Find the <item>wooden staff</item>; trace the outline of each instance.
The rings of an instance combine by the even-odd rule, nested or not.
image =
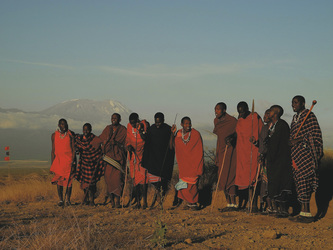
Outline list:
[[[297,131],[297,132],[294,137],[294,139],[296,138],[301,129],[301,128],[303,125],[305,121],[311,112],[315,104],[317,104],[317,101],[315,100],[313,100],[311,107],[308,112],[301,124],[298,130]]]
[[[216,201],[217,192],[220,180],[220,176],[221,177],[224,166],[225,160],[226,155],[228,147],[228,143],[225,148],[225,150],[223,159],[221,169],[218,180],[216,187],[216,188],[213,200],[212,199],[212,204],[210,212],[212,212],[214,204],[215,199]]]
[[[259,175],[261,168],[261,164],[259,164],[258,171],[256,177],[256,181],[254,189],[252,198],[250,202],[250,214],[252,211],[252,206],[255,194],[258,181]]]
[[[129,163],[129,151],[127,154],[126,164],[125,171],[125,180],[122,196],[121,198],[122,208],[124,207],[124,194],[126,190],[127,178],[128,173],[127,175],[127,173],[129,169],[128,165]],[[132,195],[131,193],[130,196]]]

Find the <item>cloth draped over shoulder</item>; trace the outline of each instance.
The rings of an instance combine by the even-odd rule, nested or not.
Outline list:
[[[203,165],[204,161],[203,152],[203,146],[202,139],[200,133],[196,130],[192,128],[189,142],[185,144],[182,139],[182,130],[178,131],[175,138],[175,147],[176,157],[178,165],[179,171],[179,178],[188,183],[195,184],[199,176],[203,174]]]
[[[170,181],[172,177],[173,168],[174,164],[174,157],[175,153],[174,149],[170,149],[171,127],[167,124],[163,123],[159,128],[154,124],[148,128],[146,141],[145,143],[143,157],[143,167],[147,169],[150,174],[161,177],[166,180]]]
[[[134,184],[135,186],[139,184],[147,184],[148,182],[148,173],[146,169],[142,167],[142,161],[144,149],[145,142],[137,129],[132,127],[132,126],[129,122],[127,126],[127,131],[126,146],[130,145],[134,148],[134,152],[130,152],[128,158],[129,158],[131,179],[132,177],[134,180]],[[146,133],[149,126],[148,122],[145,119],[140,122],[143,126],[144,132]]]
[[[319,161],[323,155],[323,143],[321,130],[319,124],[315,115],[311,112],[304,123],[299,132],[297,137],[304,137],[303,141],[291,147],[291,153],[293,162],[294,169],[301,174],[305,176],[312,174],[314,170],[319,166]],[[298,115],[299,114],[294,114],[293,120],[291,124],[291,130],[290,137],[292,140],[295,136],[305,117],[309,110],[306,109]]]
[[[259,115],[255,112],[250,114],[245,118],[239,118],[236,126],[237,140],[236,147],[237,159],[237,163],[235,183],[238,187],[238,189],[245,189],[251,186],[255,182],[256,174],[258,167],[258,148],[253,145],[250,141],[251,136],[254,136],[255,140],[258,140],[258,136],[261,129],[263,125],[263,123]],[[252,157],[252,162],[250,161]]]
[[[102,156],[102,151],[100,146],[94,147],[96,144],[96,140],[98,140],[98,137],[91,133],[89,136],[79,135],[77,134],[75,137],[75,145],[76,149],[79,153],[80,156],[77,171],[75,177],[81,184],[81,188],[85,189],[90,186],[96,185],[96,184],[104,174],[104,170]]]
[[[104,161],[105,169],[105,176],[104,174],[108,194],[114,194],[121,197],[123,186],[123,174],[121,170],[125,171],[126,159],[126,152],[125,145],[127,133],[127,128],[120,124],[116,126],[112,125],[107,125],[99,137],[99,143],[102,143],[104,146],[103,152],[105,155],[113,160],[113,164],[109,162]]]
[[[104,151],[103,153],[114,160],[118,162],[120,165],[125,166],[126,162],[126,153],[125,144],[127,133],[126,127],[123,127],[125,126],[119,124],[118,126],[110,125],[106,126],[105,128],[99,137],[100,140],[99,143],[103,143],[104,147]]]
[[[71,141],[74,135],[68,130],[64,136],[57,130],[54,134],[54,150],[55,157],[49,170],[55,174],[51,182],[54,184],[62,185],[66,186],[70,176],[73,163],[73,155],[74,153],[72,149]]]
[[[318,179],[315,171],[318,167],[321,159],[323,155],[323,143],[321,130],[319,124],[315,115],[311,112],[305,121],[298,134],[296,139],[303,136],[303,139],[300,143],[296,144],[291,147],[291,154],[293,170],[298,198],[302,202],[309,202],[311,195],[311,193],[315,191],[318,186]],[[295,139],[296,134],[298,130],[305,118],[309,110],[305,109],[299,114],[295,114],[292,121],[291,126],[290,139]]]
[[[291,194],[293,180],[292,177],[291,154],[289,143],[290,130],[288,124],[284,120],[280,119],[273,125],[269,131],[269,136],[267,146],[267,164],[268,186],[268,195],[273,199],[278,200],[282,198],[284,199],[282,195],[284,191],[285,193]]]
[[[230,135],[235,133],[236,129],[237,119],[233,117],[226,113],[221,119],[215,118],[214,121],[214,128],[213,133],[217,135],[216,158],[215,163],[218,168],[218,176],[220,176],[221,169],[223,168],[219,186],[219,188],[224,190],[228,190],[235,185],[236,167],[236,151],[233,145],[229,145],[226,153],[224,162],[224,166],[222,166],[225,152],[226,146],[225,138]]]

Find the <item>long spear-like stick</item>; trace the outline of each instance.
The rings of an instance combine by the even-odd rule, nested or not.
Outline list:
[[[313,100],[311,107],[308,112],[301,124],[297,131],[297,132],[294,137],[294,139],[296,138],[301,129],[301,128],[303,125],[305,121],[311,112],[314,106],[315,104],[316,106],[317,101],[315,100]]]
[[[228,144],[226,144],[224,155],[222,163],[221,169],[218,180],[216,187],[215,194],[214,193],[214,198],[213,198],[210,212],[212,212],[214,205],[214,201],[216,200],[217,192],[220,180],[224,166],[225,160],[226,155],[228,147]]]
[[[125,171],[125,180],[122,196],[121,198],[122,208],[124,207],[124,194],[126,190],[127,181],[128,177],[129,166],[128,167],[129,161],[129,152],[127,152],[126,164]]]
[[[255,194],[258,181],[260,171],[261,167],[260,163],[259,166],[260,167],[256,170],[258,170],[256,176],[256,180],[253,193],[252,198],[250,204],[250,214],[252,211],[252,206]]]

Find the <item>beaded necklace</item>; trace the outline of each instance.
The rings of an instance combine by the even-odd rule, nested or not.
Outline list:
[[[58,127],[59,135],[60,139],[64,139],[66,137],[67,133],[67,131],[63,134],[62,134],[60,129]]]
[[[298,123],[299,119],[300,119],[301,115],[305,110],[305,108],[303,111],[298,114],[295,114],[294,116],[294,120],[293,118],[294,123]]]
[[[186,132],[185,134],[183,129],[181,130],[182,132],[182,140],[184,144],[186,144],[190,141],[191,131],[188,132],[188,136],[186,140],[185,137],[187,133]]]

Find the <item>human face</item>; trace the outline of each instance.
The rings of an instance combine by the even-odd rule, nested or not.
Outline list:
[[[87,137],[88,136],[90,135],[91,131],[88,126],[84,126],[83,129],[83,135]]]
[[[185,119],[183,123],[181,123],[181,125],[183,128],[183,129],[186,133],[190,131],[191,131],[191,121],[190,121],[186,119]]]
[[[276,114],[275,110],[276,111],[274,108],[272,109],[270,109],[268,113],[268,118],[270,121],[274,120]]]
[[[298,113],[304,109],[304,103],[300,102],[297,98],[293,98],[292,101],[292,105],[293,111]]]
[[[137,122],[139,121],[135,120],[130,120],[130,123],[133,128],[136,128]]]
[[[266,111],[263,118],[264,122],[265,123],[269,123],[270,121],[269,117],[270,111]]]
[[[245,119],[247,115],[248,109],[247,111],[244,107],[240,106],[237,110],[239,114],[239,118],[244,118]]]
[[[60,121],[60,123],[58,125],[59,128],[61,133],[63,133],[67,132],[68,128],[68,126],[66,122],[64,121]]]
[[[161,128],[160,127],[164,122],[164,120],[160,118],[156,118],[155,120],[155,124],[157,128]]]
[[[222,108],[220,105],[216,105],[215,108],[215,115],[217,119],[219,119],[225,114],[225,110],[223,109]]]
[[[115,126],[119,125],[120,121],[120,120],[118,116],[114,114],[114,115],[111,116],[111,124]]]

